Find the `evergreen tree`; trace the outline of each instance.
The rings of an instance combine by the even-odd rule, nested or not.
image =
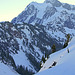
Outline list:
[[[43,63],[45,63],[45,59],[43,55],[42,58]]]
[[[55,44],[53,44],[52,49],[52,53],[56,52],[56,48]]]
[[[35,73],[31,71],[33,70],[28,70],[26,66],[26,69],[25,67],[21,65],[16,67],[16,71],[21,75],[33,75]]]
[[[42,68],[42,64],[40,60],[40,68]]]
[[[41,60],[40,63],[40,69],[42,67],[45,62],[49,57],[49,56],[50,55],[45,53],[44,57],[43,55]]]
[[[45,52],[45,57],[46,59],[47,55]]]
[[[67,47],[68,43],[67,41],[66,41],[63,46],[63,48]]]
[[[71,41],[70,40],[70,34],[67,34],[66,39],[67,37],[67,42]]]
[[[67,39],[64,44],[63,48],[67,47],[68,43],[70,40],[70,34],[67,34],[66,39]]]
[[[49,56],[47,53],[47,58],[48,60]]]

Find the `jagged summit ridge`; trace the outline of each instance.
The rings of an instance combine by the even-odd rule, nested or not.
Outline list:
[[[54,3],[58,1],[59,0],[45,0],[46,3]]]
[[[62,5],[62,3],[57,0],[45,0],[45,3],[50,3],[54,6],[58,7]]]

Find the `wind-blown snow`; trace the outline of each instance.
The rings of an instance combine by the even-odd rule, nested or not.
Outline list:
[[[41,69],[36,75],[75,75],[75,59],[74,61],[75,55],[75,36],[71,41],[70,43],[69,41],[69,44],[66,48],[54,53],[50,55],[50,58],[49,58]],[[55,66],[51,68],[49,68],[52,64],[55,60],[57,62],[56,66]],[[67,49],[69,49],[69,53],[68,54]]]

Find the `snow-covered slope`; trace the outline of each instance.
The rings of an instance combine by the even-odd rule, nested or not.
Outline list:
[[[74,61],[75,55],[75,36],[71,41],[70,43],[69,41],[69,44],[66,48],[54,53],[50,55],[50,57],[43,66],[40,71],[36,74],[34,75],[75,75],[75,59]],[[55,66],[54,66],[51,65],[55,62],[57,62]],[[69,54],[68,51],[67,50],[69,50]],[[52,68],[50,67],[52,66]]]
[[[14,70],[13,69],[13,68],[2,63],[1,62],[0,60],[0,75],[20,75]]]
[[[9,22],[4,22],[0,23],[0,50],[1,48],[0,53],[1,51],[0,57],[2,58],[2,55],[1,54],[4,52],[6,55],[4,55],[4,59],[3,60],[6,64],[8,60],[7,55],[7,54],[10,54],[13,58],[14,61],[17,67],[19,64],[19,66],[21,65],[28,68],[28,70],[33,70],[31,71],[35,72],[39,71],[40,67],[40,61],[42,57],[44,54],[45,53],[50,53],[51,51],[50,52],[52,44],[54,44],[55,42],[57,49],[61,49],[62,48],[62,44],[57,40],[51,37],[49,33],[48,35],[46,31],[45,32],[45,28],[44,26],[40,26],[38,25],[34,26],[29,24],[23,23],[25,24],[15,24],[15,25]],[[11,62],[12,64],[12,61]]]

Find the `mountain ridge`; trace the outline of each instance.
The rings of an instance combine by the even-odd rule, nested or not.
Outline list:
[[[56,8],[55,7],[57,6],[55,6],[50,3],[45,3],[47,2],[41,3],[33,2],[29,4],[22,13],[17,16],[19,17],[17,17],[11,21],[12,23],[16,23],[21,22],[29,23],[30,22],[25,21],[28,17],[29,17],[33,19],[33,21],[31,23],[36,19],[42,19],[43,19],[46,13],[44,13],[47,9],[49,13],[50,9],[50,7],[54,7],[55,10]],[[66,8],[63,10],[67,10],[65,9],[69,10],[73,10],[75,7],[74,5],[70,5],[66,3],[62,3],[62,5],[57,7]],[[56,0],[56,2],[59,2],[59,1]],[[19,19],[20,17],[21,15],[21,19]],[[38,20],[35,22],[36,24]],[[57,5],[59,5],[58,3]],[[24,16],[24,20],[23,19]],[[29,19],[27,20],[29,21]],[[38,24],[40,24],[39,22]],[[60,3],[61,3],[62,2],[60,2]],[[52,11],[53,11],[53,10],[52,9]],[[22,15],[23,15],[23,16],[22,17]],[[29,15],[30,16],[28,16],[28,15]],[[52,16],[52,15],[51,14],[51,16]],[[40,16],[41,16],[41,17],[40,18]],[[15,22],[13,22],[13,21],[14,21]],[[17,22],[17,21],[18,21],[19,22]]]

